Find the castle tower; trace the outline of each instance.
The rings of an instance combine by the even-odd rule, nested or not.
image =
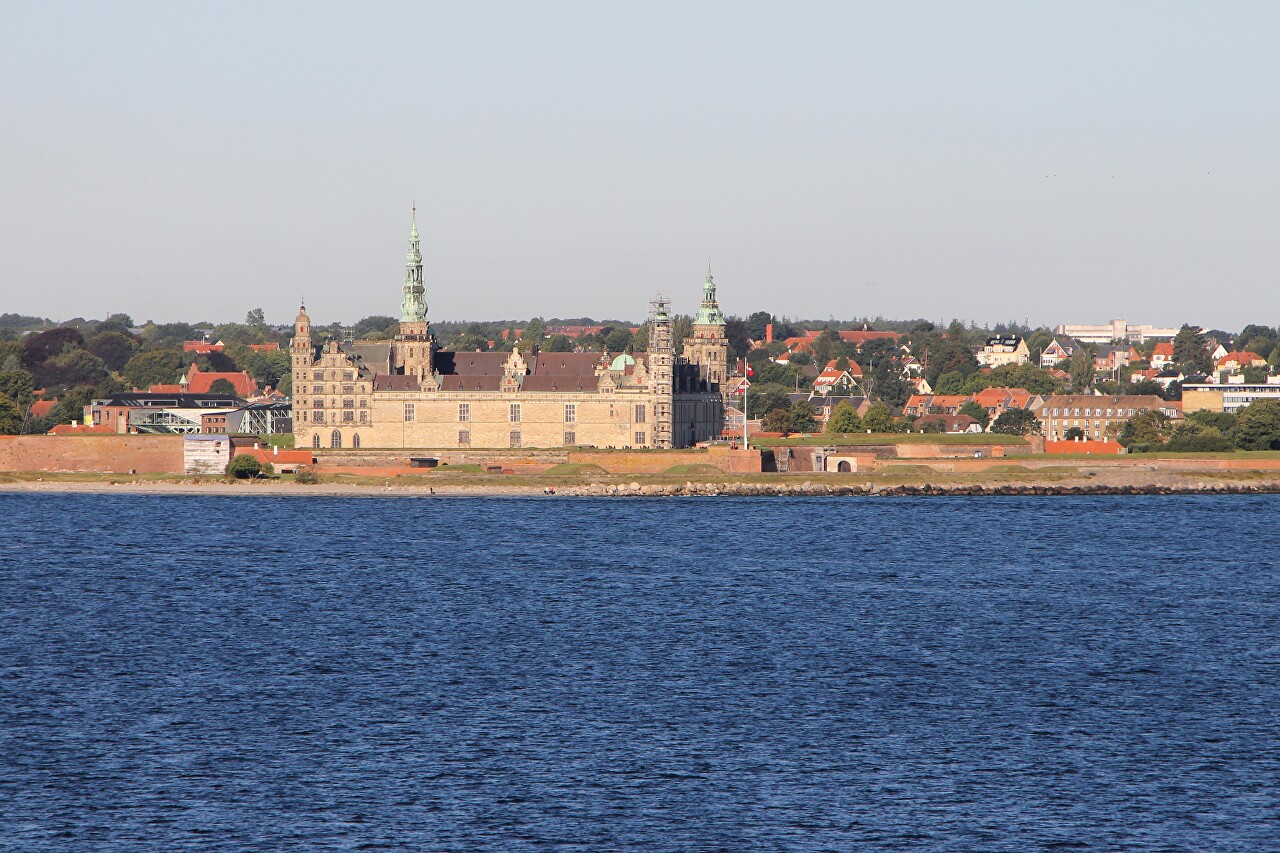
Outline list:
[[[703,287],[703,298],[698,312],[693,321],[692,336],[683,341],[683,356],[689,363],[699,365],[702,378],[712,384],[723,386],[727,377],[728,344],[726,334],[726,322],[716,299],[716,289],[709,260],[706,278]]]
[[[421,382],[433,373],[432,359],[434,346],[428,322],[422,259],[415,207],[413,211],[403,291],[400,331],[395,343],[395,366],[402,374],[417,376]]]
[[[661,449],[673,448],[674,398],[674,351],[672,339],[672,323],[668,308],[670,299],[664,294],[659,294],[651,303],[649,345],[650,390],[653,408],[653,433],[651,446]]]

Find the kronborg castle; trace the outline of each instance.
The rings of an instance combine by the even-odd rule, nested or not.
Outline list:
[[[649,352],[632,354],[600,352],[539,352],[537,341],[523,342],[512,352],[455,352],[439,349],[428,322],[419,234],[415,217],[410,234],[399,333],[392,341],[314,341],[305,306],[298,314],[291,346],[295,439],[300,448],[488,448],[586,446],[606,448],[683,448],[721,434],[728,352],[724,317],[716,301],[715,286],[709,271],[691,337],[683,340],[681,355],[676,355],[669,301],[661,295],[650,304]]]

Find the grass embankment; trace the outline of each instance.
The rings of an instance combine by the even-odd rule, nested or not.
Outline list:
[[[842,446],[910,444],[962,445],[992,445],[1025,446],[1028,442],[1020,436],[984,434],[856,433],[823,433],[810,435],[795,435],[785,438],[751,437],[751,445],[762,447],[791,446]]]

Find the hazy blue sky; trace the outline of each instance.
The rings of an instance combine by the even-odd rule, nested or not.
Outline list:
[[[271,322],[291,321],[302,293],[317,323],[398,312],[410,202],[417,199],[433,320],[551,316],[643,317],[652,291],[670,290],[680,311],[694,310],[709,252],[725,310],[811,317],[872,315],[1056,322],[1194,322],[1223,327],[1280,322],[1280,140],[1279,3],[885,3],[121,3],[6,3],[0,42],[0,309],[60,318],[128,312],[137,320],[234,320],[260,305]]]

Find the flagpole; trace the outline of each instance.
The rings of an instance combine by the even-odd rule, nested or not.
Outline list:
[[[743,450],[749,449],[748,440],[748,408],[747,401],[749,390],[749,384],[744,383],[743,394],[743,414],[744,418],[743,427]]]

